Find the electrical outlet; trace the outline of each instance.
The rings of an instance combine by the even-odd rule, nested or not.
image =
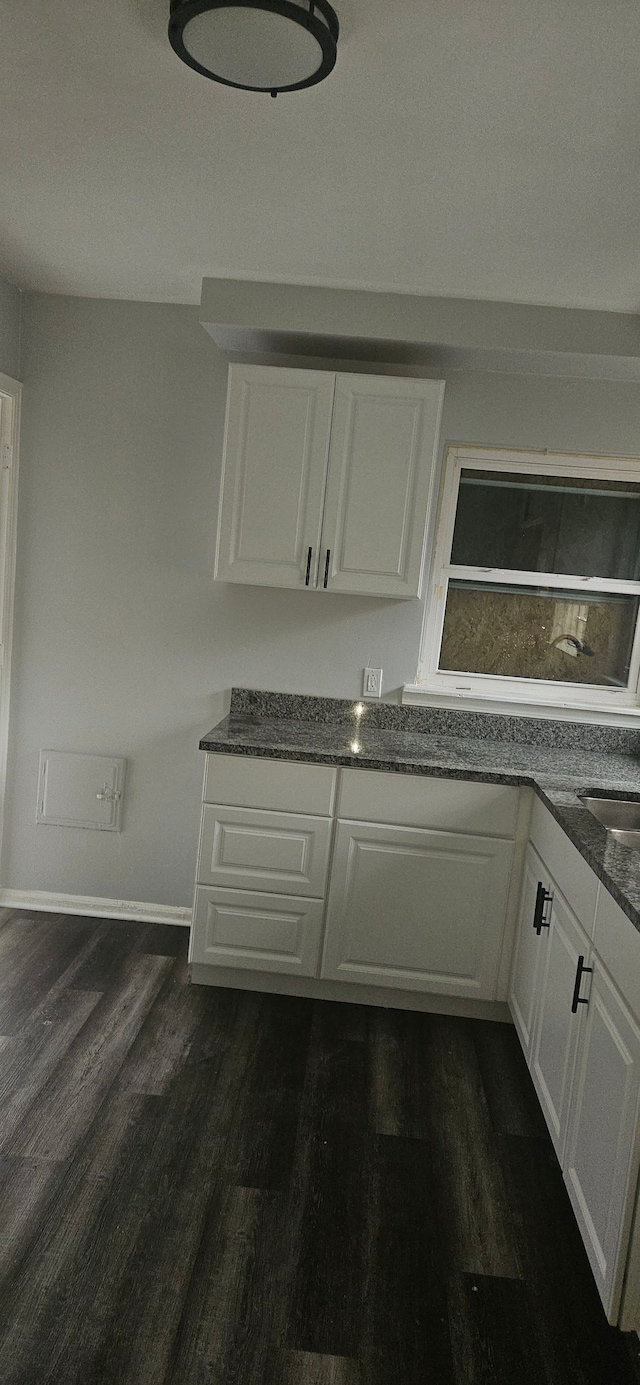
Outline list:
[[[383,669],[365,668],[363,672],[363,696],[370,698],[381,698]]]

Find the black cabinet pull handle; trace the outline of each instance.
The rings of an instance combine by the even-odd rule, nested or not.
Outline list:
[[[533,926],[538,936],[539,936],[543,927],[549,927],[549,921],[544,915],[545,905],[552,900],[552,894],[546,890],[542,882],[539,881],[537,887],[536,901],[534,911]]]
[[[309,587],[310,575],[310,571],[312,556],[312,548],[310,545],[308,549],[308,554],[306,568],[305,586]]]
[[[328,585],[328,579],[330,556],[330,549],[327,549],[326,555],[323,586],[326,589]]]
[[[584,955],[579,955],[577,965],[571,1010],[573,1014],[577,1013],[578,1004],[589,1005],[589,998],[583,998],[579,995],[582,976],[585,973],[593,973],[593,968],[584,966]]]

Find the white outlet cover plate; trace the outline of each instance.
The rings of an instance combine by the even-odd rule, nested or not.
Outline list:
[[[381,698],[383,669],[365,668],[363,671],[363,696],[370,698]]]

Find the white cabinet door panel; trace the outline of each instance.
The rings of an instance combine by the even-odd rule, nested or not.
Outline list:
[[[198,963],[309,976],[317,975],[324,906],[323,901],[282,895],[198,886],[196,892],[192,937],[191,961]]]
[[[205,804],[203,814],[198,879],[199,884],[215,884],[232,888],[263,890],[320,897],[324,894],[328,865],[331,819]]]
[[[223,472],[215,576],[222,580],[285,587],[304,587],[310,548],[309,585],[314,586],[318,560],[335,375],[330,372],[233,365],[229,369]]]
[[[550,877],[535,851],[529,846],[525,856],[521,902],[514,946],[514,953],[509,994],[509,1004],[525,1055],[529,1058],[536,1014],[541,965],[546,949],[546,932],[550,910]]]
[[[579,955],[587,964],[590,944],[588,937],[560,894],[556,891],[553,901],[539,989],[538,1011],[531,1069],[532,1075],[557,1155],[561,1163],[563,1158],[575,1064],[584,1007],[580,1006],[575,1014],[571,1011]],[[585,976],[583,982],[583,995],[590,977]]]
[[[513,848],[508,841],[339,820],[330,892],[322,975],[328,978],[491,999],[494,994],[501,946]]]
[[[610,894],[603,884],[599,893],[596,914],[594,944],[599,958],[615,985],[619,987],[632,1014],[640,1021],[640,933]]]
[[[617,1319],[638,1172],[639,1154],[637,1137],[640,1096],[640,1030],[596,957],[574,1088],[574,1096],[565,1162],[564,1176],[603,1304],[611,1322]]]
[[[337,376],[332,424],[319,582],[323,581],[328,552],[327,583],[328,590],[406,598],[420,595],[425,531],[431,493],[444,389],[444,382],[346,374]]]
[[[533,801],[530,830],[530,840],[568,904],[592,940],[594,935],[594,920],[599,882],[594,872],[584,859],[548,809],[536,795]]]

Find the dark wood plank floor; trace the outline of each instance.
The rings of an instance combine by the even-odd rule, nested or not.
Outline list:
[[[556,1163],[513,1029],[497,1024],[187,986],[185,929],[5,911],[0,922],[0,1379],[3,1385],[365,1385],[640,1385],[639,1340],[607,1327]]]

